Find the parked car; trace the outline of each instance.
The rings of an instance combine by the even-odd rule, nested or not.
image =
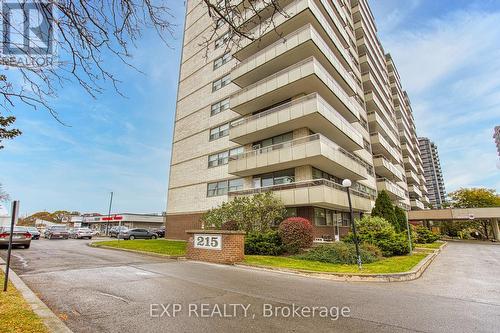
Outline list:
[[[123,232],[128,230],[128,227],[124,226],[114,226],[110,229],[109,233],[109,236],[112,237],[117,237],[119,233]]]
[[[12,244],[17,246],[18,245],[22,246],[26,249],[30,247],[32,236],[28,231],[26,227],[15,226],[12,233]],[[5,227],[0,227],[0,247],[8,247],[11,230],[10,226]]]
[[[64,239],[68,239],[69,237],[69,233],[66,227],[64,226],[49,226],[45,231],[45,235],[44,233],[45,238],[50,239],[57,239],[55,238]]]
[[[91,230],[88,228],[76,228],[72,230],[71,230],[69,234],[70,239],[71,238],[78,239],[82,239],[86,238],[88,239],[92,239],[92,230]]]
[[[32,235],[32,240],[36,240],[40,239],[41,234],[36,227],[27,227],[28,232]]]
[[[165,226],[161,227],[153,231],[158,235],[158,237],[163,238],[165,237],[165,227],[163,227]]]
[[[140,239],[154,239],[158,238],[158,236],[155,232],[149,231],[145,229],[140,229],[136,228],[138,229],[130,229],[119,234],[118,237],[121,238],[129,240]]]

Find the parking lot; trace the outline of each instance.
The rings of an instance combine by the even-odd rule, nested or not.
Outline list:
[[[288,331],[303,332],[357,332],[376,331],[399,332],[409,331],[428,332],[497,332],[500,322],[500,246],[481,244],[451,243],[420,279],[411,282],[389,283],[344,283],[235,267],[166,259],[111,250],[87,247],[88,240],[34,240],[30,249],[14,250],[13,268],[39,297],[76,332],[162,332],[166,331],[187,332],[204,330],[222,332]],[[308,306],[347,307],[351,310],[349,318],[287,318],[280,316],[263,317],[263,308],[267,303],[275,307]],[[250,306],[247,316],[241,311],[234,316],[203,318],[188,312],[190,304],[241,304]],[[162,309],[159,305],[178,304],[183,308],[175,317],[159,316],[160,312],[150,313],[152,307]],[[1,250],[0,255],[5,258],[5,250]]]

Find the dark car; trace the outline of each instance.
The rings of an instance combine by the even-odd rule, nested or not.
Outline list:
[[[32,235],[32,240],[36,240],[40,239],[41,234],[36,227],[27,227],[28,232]]]
[[[165,237],[165,228],[164,226],[157,229],[153,231],[158,235],[158,237],[163,238]]]
[[[117,237],[119,233],[127,231],[129,229],[125,226],[113,226],[109,231],[109,236],[112,237]]]
[[[51,226],[46,229],[44,234],[45,238],[50,239],[68,239],[69,237],[69,233],[66,227],[64,226]]]
[[[22,246],[26,249],[30,247],[32,236],[28,231],[27,227],[21,227],[15,226],[12,235],[12,242],[13,246],[18,245]],[[8,247],[11,230],[10,226],[8,227],[0,227],[0,247]]]
[[[158,238],[158,236],[155,232],[149,231],[145,229],[130,229],[121,233],[117,236],[120,238],[131,240],[138,239],[154,239]]]

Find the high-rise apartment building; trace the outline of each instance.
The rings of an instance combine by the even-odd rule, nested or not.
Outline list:
[[[427,138],[421,136],[418,140],[424,169],[425,181],[428,191],[428,197],[433,208],[442,208],[442,206],[445,201],[446,192],[445,191],[444,182],[437,146]]]
[[[188,0],[181,65],[170,174],[167,213],[167,229],[171,238],[184,238],[186,229],[200,227],[200,216],[209,209],[235,197],[271,191],[285,203],[289,214],[306,217],[313,222],[315,237],[343,235],[349,230],[347,191],[340,185],[345,178],[352,180],[353,207],[357,216],[372,209],[377,191],[386,190],[395,203],[407,209],[414,203],[411,194],[421,190],[417,175],[417,185],[408,190],[406,162],[400,139],[401,132],[394,102],[394,94],[385,53],[377,37],[373,16],[366,0],[282,0],[282,8],[286,15],[278,13],[268,21],[249,26],[249,32],[260,38],[242,40],[236,45],[231,45],[227,24],[214,24],[202,0]],[[415,127],[411,126],[407,131],[416,138]],[[418,150],[412,150],[413,155],[420,155]],[[414,156],[413,162],[418,163],[419,157]],[[211,40],[207,51],[206,40]],[[419,174],[418,165],[413,173]]]
[[[494,132],[493,137],[495,140],[496,145],[499,158],[500,156],[500,126],[496,126],[494,129]]]

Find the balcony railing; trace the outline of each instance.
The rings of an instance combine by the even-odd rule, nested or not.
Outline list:
[[[319,94],[315,93],[311,93],[311,94],[298,98],[286,103],[277,106],[270,109],[242,119],[233,123],[231,123],[230,127],[233,128],[240,126],[245,125],[251,122],[275,113],[291,107],[295,105],[303,103],[313,99],[317,99],[319,103],[321,103],[326,106],[326,110],[332,114],[337,119],[341,122],[342,127],[348,131],[351,135],[357,137],[357,141],[362,142],[362,135],[356,130],[352,124],[345,120],[343,116],[326,102]]]
[[[386,189],[401,198],[406,198],[409,196],[407,192],[402,188],[398,185],[394,183],[390,180],[386,178],[382,177],[380,177],[375,180],[378,182],[384,182],[385,184]]]
[[[229,157],[230,160],[235,160],[244,159],[258,155],[285,148],[289,148],[305,144],[306,143],[318,140],[322,143],[339,152],[351,160],[360,165],[369,171],[371,167],[369,164],[360,158],[346,150],[322,135],[318,133],[312,135],[272,145],[262,148],[256,149],[239,154],[235,155]]]
[[[346,189],[342,185],[329,180],[323,179],[318,179],[314,180],[311,180],[295,182],[284,184],[268,186],[256,188],[233,191],[228,193],[229,196],[236,196],[251,195],[273,191],[278,191],[292,189],[313,187],[320,186],[325,186],[346,192]],[[351,189],[351,194],[364,198],[372,200],[376,200],[375,196],[356,190]]]

